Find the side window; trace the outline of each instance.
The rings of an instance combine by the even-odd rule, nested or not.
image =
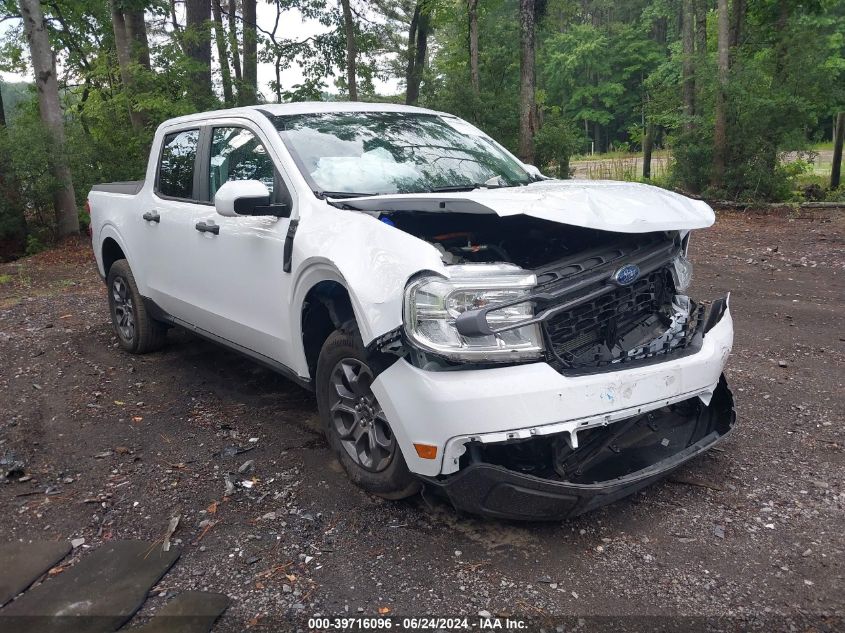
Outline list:
[[[211,144],[209,171],[209,195],[212,200],[218,189],[228,180],[258,180],[264,183],[273,197],[275,181],[275,171],[273,163],[264,146],[252,132],[243,128],[231,127],[213,128]]]
[[[158,192],[163,195],[178,198],[193,199],[194,172],[199,140],[199,130],[186,130],[166,135],[164,139],[159,168],[158,183]]]

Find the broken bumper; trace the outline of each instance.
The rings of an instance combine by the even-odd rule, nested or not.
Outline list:
[[[448,477],[439,479],[426,478],[427,482],[445,494],[456,508],[491,518],[518,520],[559,520],[573,517],[613,502],[638,491],[664,477],[683,464],[712,447],[730,431],[735,421],[732,395],[723,376],[708,406],[703,406],[693,426],[703,421],[708,425],[699,431],[700,439],[674,452],[670,451],[662,458],[626,475],[594,483],[576,483],[543,478],[515,471],[504,466],[487,463],[475,463]],[[628,446],[628,452],[636,455],[637,445]],[[607,461],[617,459],[616,454],[603,458]],[[657,453],[651,445],[649,455],[653,456]]]
[[[733,342],[733,326],[729,308],[725,302],[725,308],[705,334],[700,349],[692,354],[610,372],[566,377],[544,362],[489,369],[449,371],[426,371],[400,359],[378,376],[373,387],[411,472],[424,477],[440,477],[457,473],[462,467],[467,445],[473,442],[489,444],[566,434],[575,447],[579,437],[592,429],[615,424],[638,415],[693,398],[707,404],[714,394]],[[421,458],[414,448],[417,443],[437,447],[436,459]]]

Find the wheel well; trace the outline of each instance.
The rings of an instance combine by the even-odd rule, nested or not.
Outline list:
[[[121,259],[125,259],[125,255],[119,245],[114,239],[109,237],[104,240],[102,248],[102,256],[104,272],[104,276],[108,276],[110,269],[114,262]]]
[[[310,289],[303,304],[302,313],[302,337],[304,349],[310,376],[315,378],[317,362],[322,347],[324,343],[334,330],[348,328],[355,318],[350,298],[347,290],[340,283],[333,281],[325,281],[317,284]]]

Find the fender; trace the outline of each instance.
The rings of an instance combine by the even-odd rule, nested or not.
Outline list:
[[[116,225],[111,221],[107,220],[102,225],[96,239],[95,246],[93,249],[99,272],[102,277],[106,277],[102,255],[103,244],[107,238],[113,239],[119,246],[129,262],[131,269],[134,258],[124,239],[122,237]]]
[[[293,249],[293,273],[295,281],[292,288],[289,321],[294,331],[301,331],[302,307],[307,293],[319,282],[334,281],[346,287],[364,345],[402,325],[402,312],[404,289],[409,279],[422,271],[431,271],[447,276],[438,251],[432,245],[363,213],[326,207],[313,209],[300,221]],[[300,340],[291,351],[295,369],[302,375],[308,375],[304,349]],[[312,255],[303,261],[297,255],[305,253]]]

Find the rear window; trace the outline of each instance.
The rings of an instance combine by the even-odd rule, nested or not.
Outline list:
[[[199,138],[199,130],[187,130],[165,135],[160,161],[158,181],[158,191],[161,195],[177,198],[194,199],[194,174]]]

